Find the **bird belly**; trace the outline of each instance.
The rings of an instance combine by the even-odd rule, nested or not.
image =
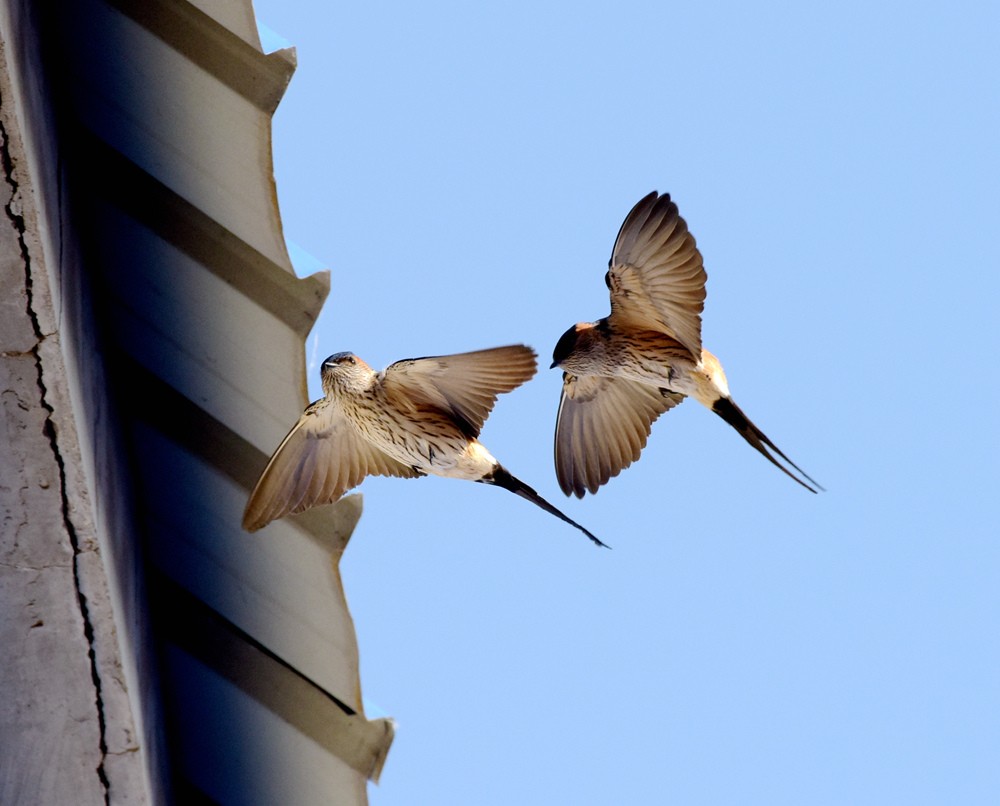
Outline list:
[[[618,351],[607,364],[611,370],[608,374],[627,379],[694,398],[710,408],[719,397],[729,393],[717,361],[709,353],[710,359],[694,362],[687,351],[671,344],[659,344],[652,339],[635,338],[624,341]]]
[[[427,412],[414,412],[412,417],[388,416],[383,412],[367,409],[351,411],[353,422],[363,438],[392,458],[423,473],[449,477],[479,479],[492,468],[495,461],[477,441],[470,441],[449,419]],[[489,462],[481,454],[489,458]]]
[[[400,461],[417,468],[430,475],[478,481],[493,470],[497,461],[482,444],[475,440],[470,442],[463,437],[459,440],[446,438],[435,439],[419,435],[410,434],[411,438],[403,443],[397,442],[381,446],[383,451]]]

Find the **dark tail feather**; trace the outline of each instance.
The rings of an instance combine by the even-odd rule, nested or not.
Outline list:
[[[480,482],[501,487],[535,504],[547,512],[578,529],[590,538],[596,545],[608,548],[610,547],[585,528],[568,517],[555,507],[542,498],[535,490],[509,473],[506,469],[498,464],[490,474],[479,480]]]
[[[729,397],[721,397],[713,404],[713,410],[742,435],[744,439],[783,472],[795,481],[813,493],[825,489],[800,468],[791,460],[758,428],[751,422],[737,405]],[[798,478],[776,460],[766,448],[771,448],[776,454],[812,484],[815,488]]]

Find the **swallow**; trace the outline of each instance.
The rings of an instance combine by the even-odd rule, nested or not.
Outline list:
[[[250,533],[281,517],[335,501],[369,475],[411,478],[431,475],[468,480],[501,487],[525,499],[580,530],[597,545],[605,546],[595,535],[548,503],[536,491],[506,470],[477,438],[499,395],[511,391],[531,378],[537,369],[535,352],[522,344],[466,353],[401,360],[378,373],[352,352],[341,352],[330,356],[321,365],[322,398],[310,404],[270,458],[248,500],[241,525]]]
[[[814,493],[823,488],[796,465],[734,403],[720,361],[701,345],[701,319],[706,293],[706,271],[694,238],[669,195],[653,192],[639,201],[625,218],[614,245],[605,281],[610,292],[611,314],[600,321],[575,324],[560,337],[554,350],[552,367],[565,370],[555,433],[555,467],[559,484],[565,495],[593,493],[637,459],[646,444],[653,421],[690,396],[720,416],[769,461],[802,486]]]

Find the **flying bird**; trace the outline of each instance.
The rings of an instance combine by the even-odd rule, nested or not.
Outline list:
[[[536,374],[536,353],[522,344],[466,353],[401,360],[378,373],[353,353],[343,352],[329,356],[320,367],[324,397],[310,404],[271,457],[248,500],[241,525],[252,532],[285,515],[334,502],[369,475],[415,478],[429,474],[474,481],[502,487],[533,503],[583,532],[599,546],[605,543],[543,499],[535,490],[509,473],[477,438],[500,393],[510,392]]]
[[[701,345],[701,315],[704,306],[706,274],[696,243],[671,196],[653,191],[638,202],[625,218],[615,242],[605,280],[610,291],[611,315],[594,322],[576,324],[562,335],[554,350],[552,366],[565,370],[555,435],[555,468],[562,491],[582,498],[587,490],[592,493],[638,459],[655,419],[690,396],[723,418],[752,446],[787,475],[812,492],[824,489],[789,459],[733,402],[720,361]]]

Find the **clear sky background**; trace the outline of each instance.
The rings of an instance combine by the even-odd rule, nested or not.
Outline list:
[[[507,467],[614,547],[600,551],[578,532],[502,489],[451,480],[368,479],[362,486],[366,509],[341,565],[360,644],[362,680],[370,715],[391,714],[399,727],[380,785],[369,789],[372,804],[996,804],[1000,795],[1000,598],[998,322],[1000,307],[1000,7],[995,3],[502,3],[340,3],[255,0],[259,20],[298,48],[298,69],[274,119],[275,168],[286,235],[332,271],[332,290],[307,356],[316,397],[318,362],[333,351],[352,350],[378,369],[402,358],[525,342],[539,350],[537,379],[500,399],[481,439]],[[716,415],[691,400],[658,420],[641,460],[584,502],[561,496],[550,450],[562,379],[548,366],[556,339],[568,326],[609,312],[603,276],[617,228],[633,203],[652,189],[672,193],[702,250],[709,277],[702,335],[726,367],[734,399],[786,453],[829,490],[814,497],[773,468]]]

